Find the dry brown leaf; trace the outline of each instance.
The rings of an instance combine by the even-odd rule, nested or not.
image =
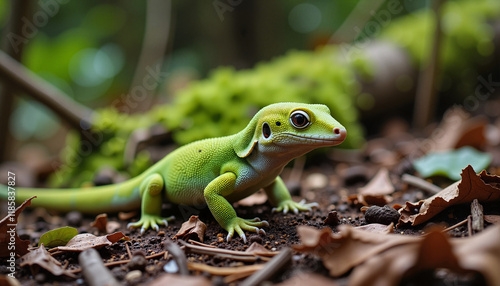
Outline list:
[[[356,227],[356,229],[359,229],[371,232],[381,233],[386,234],[393,233],[394,223],[387,225],[376,223],[372,223],[365,225]]]
[[[500,227],[496,226],[487,229],[483,232],[470,238],[449,238],[440,231],[436,230],[421,238],[416,238],[416,242],[394,248],[369,259],[363,264],[353,270],[349,282],[349,286],[368,285],[399,285],[402,278],[417,274],[423,270],[446,268],[457,273],[463,273],[475,271],[482,274],[489,285],[500,285],[500,245],[497,240],[500,235]]]
[[[379,253],[402,244],[406,244],[414,240],[414,237],[410,237],[392,234],[384,234],[356,229],[346,225],[342,225],[337,228],[341,231],[337,234],[333,234],[330,228],[324,228],[321,230],[307,226],[301,226],[297,227],[297,232],[301,240],[302,244],[292,246],[296,251],[313,253],[321,258],[325,267],[330,270],[330,275],[337,277],[345,273],[354,267],[362,263],[369,258]]]
[[[15,210],[13,214],[9,214],[0,221],[0,257],[5,257],[12,256],[13,253],[20,255],[24,255],[28,253],[28,249],[30,242],[29,240],[22,240],[17,234],[16,229],[17,219],[19,215],[24,209],[27,206],[31,206],[31,200],[37,196],[33,196],[25,201],[18,207]],[[14,238],[14,241],[11,239]]]
[[[154,280],[148,285],[151,286],[175,285],[194,286],[211,286],[212,282],[205,277],[201,276],[184,276],[176,274],[164,274]]]
[[[347,200],[349,203],[359,207],[364,206],[370,206],[374,205],[379,206],[383,206],[389,204],[394,199],[390,196],[386,195],[375,195],[365,194],[367,195],[359,194],[353,194],[348,196]]]
[[[107,215],[108,214],[104,213],[96,216],[95,220],[92,222],[90,224],[91,227],[95,227],[97,228],[99,232],[106,232],[107,222],[108,224]]]
[[[485,131],[488,121],[483,117],[470,118],[469,114],[465,112],[462,108],[455,107],[450,109],[446,112],[440,125],[435,129],[440,132],[434,132],[432,137],[424,143],[432,142],[428,151],[446,151],[459,148],[465,146],[471,146],[481,151],[486,142]]]
[[[470,238],[449,238],[438,229],[431,231],[425,236],[421,237],[374,233],[355,228],[345,225],[341,225],[339,234],[334,234],[328,229],[319,230],[312,227],[303,226],[296,228],[304,244],[293,247],[298,251],[313,253],[320,256],[326,268],[330,270],[330,275],[339,276],[354,268],[348,284],[352,286],[365,285],[399,285],[402,278],[416,274],[423,270],[447,268],[458,273],[473,272],[482,273],[489,285],[500,285],[500,245],[497,240],[500,235],[500,226],[493,226]]]
[[[244,251],[248,253],[253,253],[258,255],[259,254],[263,254],[272,253],[271,251],[267,249],[263,246],[260,244],[256,242],[254,242]]]
[[[86,233],[77,235],[70,240],[65,246],[55,247],[49,251],[67,251],[80,252],[90,248],[98,249],[104,246],[112,244],[122,239],[128,240],[130,239],[121,232],[117,232],[115,233],[106,235],[98,237],[92,234]]]
[[[326,277],[313,273],[301,273],[297,275],[276,285],[277,286],[295,286],[304,285],[325,286],[332,286],[339,285],[334,281]]]
[[[201,242],[203,242],[204,236],[206,230],[206,226],[201,220],[200,221],[198,216],[191,216],[188,221],[184,222],[181,227],[181,228],[174,237],[175,239],[180,238],[186,240],[186,241],[190,239],[197,240]]]
[[[500,224],[500,215],[484,215],[484,220],[489,223],[496,224]]]
[[[394,192],[395,189],[391,181],[389,175],[389,171],[385,168],[381,168],[377,173],[370,181],[367,185],[358,189],[358,193],[364,195],[370,195],[374,196],[381,195],[388,195]]]
[[[482,203],[500,200],[500,176],[490,176],[484,171],[478,176],[470,165],[461,172],[462,180],[454,183],[435,195],[427,199],[414,203],[406,202],[406,205],[400,211],[401,215],[398,226],[409,223],[414,226],[422,223],[428,220],[450,206],[465,203],[469,203],[476,199]]]
[[[76,278],[76,276],[62,267],[60,262],[53,258],[50,254],[45,248],[42,243],[40,247],[33,249],[28,253],[21,257],[20,267],[23,267],[29,265],[33,275],[38,272],[38,266],[48,271],[55,276],[59,276],[64,275],[72,278]]]

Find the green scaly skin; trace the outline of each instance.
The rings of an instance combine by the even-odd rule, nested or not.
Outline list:
[[[201,140],[178,148],[137,177],[119,184],[89,188],[47,190],[23,188],[16,188],[16,202],[20,203],[34,195],[38,196],[31,205],[62,211],[76,210],[85,213],[94,213],[124,211],[141,208],[141,217],[138,222],[130,223],[129,227],[140,227],[142,233],[150,227],[158,231],[160,225],[167,225],[168,218],[161,218],[162,192],[167,200],[176,204],[195,205],[206,203],[214,217],[223,228],[228,231],[227,240],[231,239],[235,232],[246,242],[244,231],[266,234],[263,229],[268,223],[257,218],[248,220],[238,217],[231,203],[246,197],[263,188],[272,204],[276,206],[273,210],[287,212],[310,211],[317,203],[294,202],[282,180],[279,176],[285,165],[293,159],[319,147],[333,146],[341,143],[346,137],[346,129],[334,119],[327,106],[296,103],[280,103],[270,105],[260,110],[243,131],[230,136]],[[0,188],[0,198],[7,199],[7,189],[3,184]]]

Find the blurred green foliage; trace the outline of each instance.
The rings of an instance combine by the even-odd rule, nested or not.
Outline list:
[[[93,131],[102,136],[102,144],[91,146],[92,155],[81,148],[79,134],[70,134],[61,156],[62,168],[53,178],[53,184],[78,186],[93,179],[97,170],[107,164],[128,176],[136,176],[151,164],[148,152],[139,152],[131,166],[125,166],[123,153],[131,132],[137,129],[159,124],[172,131],[174,140],[180,145],[202,138],[226,135],[239,131],[259,108],[277,101],[293,101],[328,104],[335,118],[348,127],[348,141],[341,146],[358,147],[363,141],[361,128],[357,122],[358,112],[356,107],[373,98],[362,93],[359,79],[368,80],[376,72],[361,51],[346,58],[337,44],[315,49],[333,38],[331,38],[360,1],[291,1],[283,0],[270,2],[244,1],[232,11],[226,12],[223,19],[218,17],[211,2],[193,6],[194,1],[173,1],[173,9],[178,15],[174,41],[175,47],[168,57],[169,64],[166,70],[172,74],[187,67],[197,76],[204,77],[208,71],[212,70],[204,80],[193,82],[186,88],[176,93],[171,103],[157,106],[145,114],[122,114],[111,108],[100,109],[96,114]],[[146,7],[144,2],[112,2],[89,0],[62,4],[59,12],[28,41],[23,58],[23,63],[76,100],[91,107],[106,106],[116,98],[127,93],[141,47],[139,39],[143,37]],[[443,80],[457,82],[459,87],[477,77],[466,73],[474,67],[486,63],[493,50],[491,20],[500,17],[500,3],[496,0],[449,0],[444,5]],[[418,9],[429,6],[429,0],[414,1],[396,0],[402,12],[392,16],[386,25],[374,16],[371,20],[384,28],[366,36],[394,42],[408,52],[417,68],[425,63],[430,42],[434,30],[430,11]],[[39,127],[24,128],[16,127],[20,139],[30,139],[22,132],[32,134],[33,138],[52,133],[39,130],[55,129],[50,120],[35,112],[21,103],[17,108],[25,108],[13,114],[25,114],[26,120]],[[0,24],[5,25],[8,9],[7,0],[0,0]],[[378,10],[387,10],[393,1],[386,1]],[[259,18],[245,18],[250,12],[259,13]],[[308,18],[322,16],[312,25]],[[212,69],[223,64],[236,66]],[[165,33],[164,27],[158,27],[158,33]],[[38,1],[33,8],[40,10]],[[471,89],[459,88],[463,93]],[[159,91],[167,92],[164,86]]]

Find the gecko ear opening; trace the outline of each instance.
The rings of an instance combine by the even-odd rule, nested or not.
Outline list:
[[[245,158],[250,155],[257,145],[259,136],[256,134],[260,134],[260,131],[256,130],[257,128],[257,124],[258,120],[254,117],[247,126],[247,127],[236,135],[236,139],[233,144],[233,148],[237,155],[241,158]]]
[[[239,156],[237,157],[243,158],[247,157],[251,154],[258,142],[258,140],[252,140],[254,141],[250,141],[245,148],[238,148],[246,145],[240,146],[239,147],[236,143],[234,150],[235,148],[236,154]]]

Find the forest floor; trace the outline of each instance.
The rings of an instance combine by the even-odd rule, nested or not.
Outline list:
[[[248,277],[256,270],[245,270],[244,266],[263,264],[271,273],[265,277],[261,274],[260,280],[253,280],[270,284],[299,285],[307,283],[337,285],[356,285],[351,279],[357,266],[370,261],[368,257],[352,263],[357,258],[345,255],[346,264],[354,264],[351,268],[339,275],[328,275],[332,272],[325,263],[325,257],[321,252],[321,242],[316,242],[316,251],[302,251],[296,247],[304,243],[297,231],[297,226],[308,226],[318,229],[329,229],[338,234],[346,224],[356,228],[368,225],[361,207],[372,205],[359,196],[366,185],[382,170],[387,170],[388,183],[393,189],[378,196],[380,206],[387,205],[396,209],[404,207],[406,202],[416,202],[432,197],[432,193],[403,179],[404,174],[419,175],[412,166],[412,160],[423,140],[412,135],[405,124],[395,121],[387,125],[380,136],[367,142],[363,150],[345,150],[335,147],[297,161],[284,171],[283,177],[296,201],[318,202],[319,207],[310,212],[292,213],[274,213],[264,194],[260,192],[234,205],[238,216],[245,218],[258,217],[269,222],[269,227],[264,227],[266,235],[245,232],[249,242],[245,243],[236,235],[229,243],[225,239],[227,233],[214,219],[207,207],[186,207],[165,203],[164,215],[177,217],[167,227],[161,226],[159,232],[150,229],[142,236],[139,231],[125,228],[128,222],[138,219],[139,213],[129,219],[119,218],[118,214],[108,214],[108,227],[112,221],[113,228],[110,232],[121,231],[130,241],[121,240],[98,249],[103,262],[117,264],[108,267],[118,282],[125,285],[136,285],[154,283],[191,284],[240,285],[252,285]],[[32,247],[36,247],[42,234],[50,230],[65,226],[76,227],[79,233],[106,234],[89,225],[96,218],[73,212],[66,214],[59,214],[27,207],[18,220],[17,231],[21,238],[28,239]],[[73,277],[57,276],[38,266],[21,266],[18,259],[15,276],[21,285],[90,285],[80,271],[79,252],[68,252],[63,251],[51,254]],[[196,215],[207,227],[203,236],[203,248],[216,248],[242,252],[248,249],[252,243],[258,243],[270,253],[258,255],[253,261],[242,261],[236,257],[196,253],[174,237],[191,215]],[[443,266],[436,269],[422,269],[403,279],[400,285],[418,285],[423,282],[432,285],[476,285],[489,279],[487,271],[446,271]],[[447,207],[424,223],[414,226],[407,224],[392,226],[384,230],[403,237],[423,237],[429,227],[439,225],[448,227],[471,219],[471,203],[467,202]],[[500,153],[497,141],[491,142],[483,138],[479,148],[493,157],[487,171],[493,175],[500,175]],[[230,267],[239,270],[235,273],[221,274],[212,268],[196,270],[190,266],[188,277],[174,274],[183,264],[177,260],[185,257],[189,265],[202,264],[220,268]],[[447,231],[447,236],[465,240],[472,234],[469,222]],[[500,202],[493,200],[482,202],[484,215],[496,216],[500,214]],[[435,176],[426,180],[442,188],[452,184],[454,180]],[[357,245],[353,241],[352,252],[365,251],[366,243]],[[6,275],[9,271],[7,262],[4,258],[0,266],[0,273]],[[281,257],[275,254],[289,248],[293,250],[290,255]],[[171,243],[180,246],[182,258],[171,247]],[[270,266],[277,259],[283,260],[279,267]],[[485,229],[492,227],[493,223],[485,222]],[[383,189],[388,187],[385,181],[379,188]],[[370,256],[383,255],[384,250]],[[371,237],[369,229],[364,235]],[[377,275],[389,275],[383,271]],[[480,144],[475,139],[472,145]],[[374,237],[381,234],[376,230]],[[381,219],[382,224],[389,224]]]

